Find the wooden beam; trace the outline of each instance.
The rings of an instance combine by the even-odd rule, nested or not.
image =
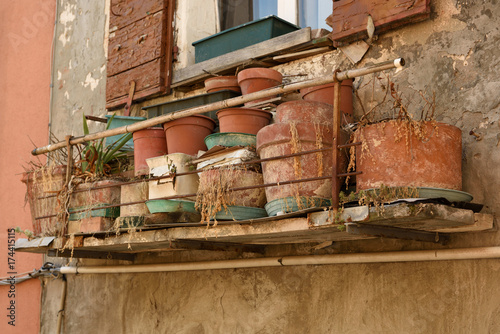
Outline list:
[[[217,73],[237,67],[251,59],[262,57],[311,41],[311,29],[308,27],[303,29],[290,33],[259,43],[250,46],[203,62],[192,65],[174,72],[171,87],[175,87],[192,84],[205,79],[211,76],[205,72]]]
[[[489,214],[474,213],[474,223],[470,225],[454,227],[437,229],[435,230],[436,232],[449,233],[470,232],[474,232],[492,230],[494,226],[494,220],[493,215]]]
[[[364,235],[388,238],[411,240],[426,242],[437,243],[444,245],[448,243],[450,239],[448,235],[439,234],[438,232],[432,232],[413,230],[384,226],[376,226],[365,224],[348,223],[346,226],[347,233],[358,235]]]
[[[79,258],[87,258],[109,260],[117,260],[134,261],[135,257],[135,254],[129,253],[119,253],[103,251],[95,251],[79,250],[77,249],[73,250],[69,249],[59,250],[55,249],[47,250],[47,256],[54,257]]]

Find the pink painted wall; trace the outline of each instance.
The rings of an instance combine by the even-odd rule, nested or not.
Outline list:
[[[41,147],[48,142],[50,65],[56,0],[18,0],[16,1],[0,1],[0,99],[2,106],[0,113],[0,239],[0,276],[4,278],[9,270],[7,266],[7,228],[19,226],[24,229],[31,229],[31,218],[28,205],[24,208],[25,185],[20,182],[23,164],[31,159],[30,152],[33,148],[32,141]],[[8,324],[7,309],[11,300],[8,296],[9,287],[0,286],[0,333],[39,333],[41,287],[38,278],[16,285],[15,297],[16,315],[15,328]],[[40,268],[44,258],[40,255],[17,252],[15,256],[15,271],[19,273]]]

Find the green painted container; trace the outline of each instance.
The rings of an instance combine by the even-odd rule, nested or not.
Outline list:
[[[150,200],[146,202],[146,204],[150,212],[150,213],[171,212],[186,212],[195,213],[199,212],[195,208],[195,202],[191,201],[175,200],[165,200],[157,199],[155,200]]]
[[[266,17],[243,24],[210,36],[192,43],[195,48],[195,62],[197,63],[231,52],[292,32],[301,28],[276,16],[271,15]]]
[[[331,200],[323,198],[317,197],[309,197],[301,196],[298,202],[296,197],[288,197],[274,200],[269,202],[265,205],[265,209],[270,217],[275,216],[279,213],[290,213],[309,208],[317,207],[330,206],[331,204]]]
[[[205,137],[205,143],[208,149],[210,149],[215,146],[223,146],[227,147],[240,146],[256,146],[256,135],[243,133],[229,132],[223,133],[215,133]]]
[[[115,207],[102,209],[98,209],[99,207],[104,206],[111,205],[103,203],[103,204],[94,205],[90,206],[83,206],[79,207],[69,208],[69,214],[70,212],[69,219],[71,221],[75,221],[91,217],[97,217],[116,218],[120,216],[120,207]],[[82,212],[72,213],[75,211],[80,211],[83,210],[86,210]]]
[[[147,119],[144,117],[139,117],[123,116],[115,115],[108,129],[112,129],[133,124]],[[105,145],[108,146],[118,141],[122,138],[123,134],[117,135],[105,138]],[[131,139],[120,149],[123,151],[133,151],[134,146],[133,143],[133,139]],[[113,115],[104,115],[109,120]]]
[[[243,220],[252,219],[263,218],[268,216],[266,210],[261,208],[250,207],[238,206],[228,206],[226,211],[224,208],[215,215],[215,220]]]
[[[182,110],[196,107],[221,101],[227,99],[233,98],[241,95],[240,93],[229,90],[223,90],[215,92],[204,94],[159,104],[143,107],[147,114],[147,118],[152,118]],[[210,112],[200,114],[209,117],[218,123],[218,119],[216,115],[217,110]]]

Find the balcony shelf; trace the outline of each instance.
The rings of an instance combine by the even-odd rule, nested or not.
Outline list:
[[[71,238],[59,238],[49,237],[32,240],[18,239],[16,243],[16,251],[23,252],[46,253],[52,256],[72,256],[67,243],[72,240],[73,257],[129,259],[134,253],[160,251],[168,251],[196,249],[203,250],[227,250],[262,253],[267,245],[334,242],[358,240],[385,237],[433,242],[446,243],[451,233],[485,231],[493,228],[493,216],[435,203],[402,203],[385,205],[382,211],[364,206],[345,208],[341,216],[344,224],[334,223],[333,212],[325,208],[320,211],[305,210],[301,212],[282,216],[243,221],[221,222],[215,227],[207,227],[199,223],[181,223],[152,225],[146,226],[140,230],[121,233],[82,234]],[[60,251],[66,243],[66,250]]]

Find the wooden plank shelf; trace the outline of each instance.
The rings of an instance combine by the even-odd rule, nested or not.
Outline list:
[[[16,251],[56,254],[55,250],[71,247],[76,251],[74,256],[90,257],[105,253],[111,259],[114,254],[197,249],[208,250],[219,250],[261,253],[266,245],[309,243],[318,243],[370,239],[380,237],[387,237],[444,243],[447,239],[446,234],[452,233],[485,231],[493,228],[493,216],[434,203],[399,203],[378,208],[369,208],[365,206],[345,208],[338,219],[344,223],[336,222],[332,211],[326,209],[314,212],[304,212],[302,217],[272,217],[256,220],[237,222],[222,222],[216,226],[183,226],[177,223],[176,227],[164,228],[159,226],[152,230],[135,230],[128,233],[100,235],[83,235],[70,238],[46,238],[29,241],[20,238],[16,243]],[[69,256],[66,250],[58,256]],[[440,240],[433,235],[444,235]],[[119,256],[115,259],[128,259]]]

